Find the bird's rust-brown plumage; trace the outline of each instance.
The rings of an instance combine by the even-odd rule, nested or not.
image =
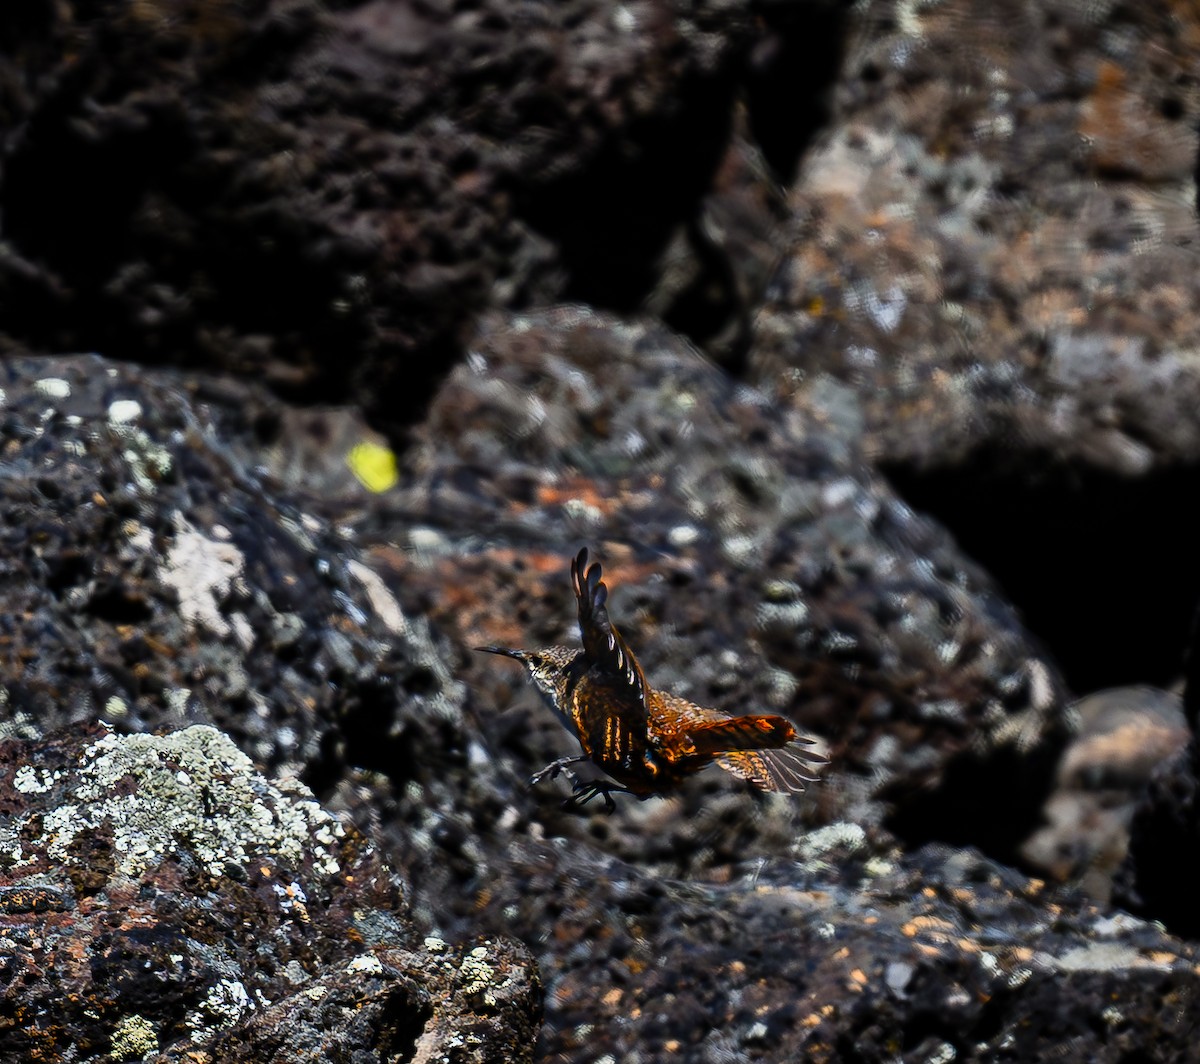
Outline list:
[[[606,606],[608,592],[599,563],[589,567],[586,547],[571,562],[572,582],[577,601],[582,650],[558,646],[530,651],[480,646],[481,651],[506,655],[522,662],[536,687],[580,743],[582,754],[556,761],[531,777],[531,785],[564,773],[575,786],[567,805],[579,806],[600,794],[610,812],[614,807],[611,792],[629,792],[642,797],[673,792],[684,779],[713,763],[762,789],[798,793],[817,778],[813,768],[827,760],[808,749],[813,740],[799,736],[793,723],[776,715],[732,716],[650,687],[637,660],[609,618]],[[569,766],[588,759],[614,780],[579,781]]]

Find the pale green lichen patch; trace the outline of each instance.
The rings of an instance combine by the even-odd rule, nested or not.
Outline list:
[[[338,871],[337,846],[344,833],[341,824],[314,801],[287,794],[267,782],[228,738],[212,727],[196,726],[164,736],[108,734],[90,745],[62,804],[41,814],[41,842],[49,859],[69,866],[74,840],[103,826],[111,833],[116,872],[135,877],[173,853],[186,849],[214,875],[221,875],[228,865],[269,858],[275,863],[299,867],[307,861],[316,874],[333,875]]]
[[[170,473],[173,459],[170,450],[152,440],[148,434],[133,424],[110,418],[109,429],[113,435],[122,441],[124,445],[121,455],[125,462],[135,485],[144,496],[156,493],[158,483]]]
[[[460,984],[462,993],[468,996],[479,995],[484,1005],[494,1006],[496,1001],[493,991],[497,978],[495,970],[488,960],[489,952],[486,947],[481,946],[471,949],[461,962],[459,969]]]
[[[140,1060],[149,1053],[158,1052],[158,1031],[150,1021],[134,1012],[133,1016],[127,1016],[113,1028],[113,1058],[117,1060]]]
[[[137,1013],[122,1018],[114,1028],[111,1041],[112,1055],[115,1060],[124,1061],[140,1060],[148,1054],[157,1052],[159,1048],[159,1041],[156,1029],[151,1021]]]

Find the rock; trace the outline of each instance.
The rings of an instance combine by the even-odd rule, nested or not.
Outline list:
[[[1176,677],[1200,583],[1199,520],[1181,503],[1200,487],[1200,372],[1194,353],[1197,319],[1195,180],[1197,102],[1194,95],[1196,12],[1163,2],[1100,9],[1067,2],[949,0],[918,10],[886,0],[858,6],[850,16],[847,55],[832,95],[830,122],[813,142],[790,193],[790,242],[755,320],[748,380],[811,418],[820,418],[834,393],[847,410],[838,423],[912,507],[937,517],[1002,586],[1034,632],[1052,645],[1069,686],[1081,692],[1140,683],[1169,687]],[[1116,556],[1140,559],[1137,566],[1111,564]],[[1125,621],[1154,616],[1153,626]]]
[[[805,410],[831,381],[851,389],[860,408],[866,453],[892,465],[947,466],[987,447],[1010,453],[1010,461],[1030,467],[1043,456],[1134,476],[1168,463],[1200,460],[1200,432],[1193,416],[1200,383],[1190,351],[1195,331],[1186,308],[1194,305],[1194,117],[1178,87],[1190,76],[1195,16],[1161,3],[1143,4],[1129,20],[1087,13],[1076,4],[955,0],[913,13],[899,3],[866,4],[849,32],[852,43],[834,97],[831,123],[808,156],[791,196],[794,242],[757,324],[754,377]]]
[[[469,335],[474,315],[489,304],[518,305],[571,293],[634,305],[654,286],[658,253],[706,189],[724,151],[735,88],[733,72],[754,33],[752,6],[746,2],[641,0],[618,7],[596,0],[549,5],[500,0],[468,4],[382,0],[344,4],[283,0],[249,6],[220,0],[186,0],[97,10],[38,2],[0,13],[1,236],[0,297],[6,307],[3,349],[98,350],[147,361],[209,366],[264,381],[309,402],[356,401],[394,432],[416,416]]]
[[[530,1039],[539,1021],[540,997],[533,961],[512,943],[486,942],[467,948],[416,935],[398,879],[367,840],[322,809],[296,780],[265,780],[227,737],[204,725],[161,736],[122,736],[98,724],[37,743],[10,740],[0,745],[0,948],[3,990],[0,1060],[322,1060],[352,1054],[356,1060],[389,1060],[421,1050],[479,1062],[529,1059]]]
[[[1128,853],[1131,822],[1143,794],[1161,764],[1174,758],[1186,745],[1190,736],[1177,695],[1148,688],[1129,688],[1096,693],[1076,702],[1070,709],[1080,717],[1080,730],[1064,751],[1056,775],[1056,787],[1045,805],[1045,824],[1020,848],[1023,859],[1058,880],[1077,878],[1083,890],[1098,901],[1108,902],[1112,893],[1112,877]]]
[[[1128,852],[1114,879],[1114,901],[1132,912],[1151,915],[1176,933],[1193,940],[1200,936],[1200,914],[1196,908],[1187,856],[1195,853],[1200,842],[1200,803],[1197,799],[1200,776],[1200,655],[1200,627],[1194,622],[1185,663],[1183,705],[1187,736],[1153,768],[1133,815]]]
[[[682,882],[551,843],[515,847],[513,878],[494,885],[486,898],[485,920],[515,909],[517,922],[551,935],[554,945],[542,952],[548,1014],[542,1049],[547,1059],[671,1061],[740,1059],[838,1061],[1053,1059],[1084,1061],[1146,1055],[1158,1061],[1187,1061],[1194,1052],[1194,1017],[1200,986],[1195,945],[1182,943],[1151,923],[1096,908],[1078,894],[1064,893],[966,850],[927,845],[908,853],[872,854],[853,824],[813,833],[793,860],[749,858],[725,882]]]
[[[400,780],[409,769],[424,774],[407,753],[414,731],[457,729],[465,695],[424,621],[403,616],[390,592],[342,551],[346,542],[319,518],[273,497],[251,459],[254,425],[238,418],[268,400],[252,386],[208,388],[175,373],[143,374],[136,367],[86,357],[6,360],[0,371],[4,477],[0,481],[0,583],[6,627],[0,640],[0,698],[5,702],[3,733],[26,738],[104,717],[121,731],[150,731],[204,721],[223,728],[258,765],[319,780],[339,777],[346,763],[386,763]],[[462,747],[447,739],[430,742],[448,757],[462,759]]]
[[[34,863],[0,869],[0,930],[10,936],[0,1057],[128,1059],[594,1059],[1191,1059],[1197,985],[1195,903],[1178,856],[1196,850],[1195,749],[1166,754],[1179,729],[1164,706],[1076,712],[1069,689],[1173,681],[1200,566],[1190,514],[1198,461],[1192,328],[1193,14],[1185,10],[950,0],[936,5],[779,0],[480,2],[149,2],[106,8],[37,1],[0,7],[0,349],[83,350],[210,371],[148,370],[87,356],[0,362],[0,692],[9,844]],[[710,705],[790,714],[833,758],[824,780],[799,801],[757,793],[712,770],[669,799],[621,802],[617,815],[565,816],[554,783],[527,791],[528,774],[574,744],[508,663],[469,654],[470,645],[573,640],[567,561],[585,543],[605,566],[614,616],[655,683]],[[371,426],[389,475],[352,481],[345,454]],[[1014,871],[1038,859],[1138,914]],[[344,811],[360,828],[326,842],[314,837]],[[733,369],[722,374],[641,306]],[[969,518],[949,534],[924,512]]]

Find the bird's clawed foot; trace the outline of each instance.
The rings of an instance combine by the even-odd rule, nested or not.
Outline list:
[[[616,810],[616,805],[612,797],[612,793],[629,793],[627,788],[614,785],[602,780],[597,780],[586,783],[576,782],[573,787],[572,795],[563,802],[562,809],[570,811],[575,811],[597,796],[602,796],[605,804],[605,813],[611,815]]]
[[[589,759],[586,754],[558,759],[537,772],[530,777],[529,784],[531,788],[546,779],[554,779],[563,774],[572,786],[572,794],[562,804],[563,810],[576,811],[598,795],[604,798],[606,814],[612,814],[615,810],[616,806],[611,793],[628,793],[628,789],[604,780],[582,781],[570,766]]]

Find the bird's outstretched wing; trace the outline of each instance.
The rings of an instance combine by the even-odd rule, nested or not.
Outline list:
[[[585,654],[591,666],[597,666],[617,695],[616,702],[625,706],[632,700],[639,708],[643,728],[646,720],[646,682],[640,665],[609,618],[606,607],[607,588],[602,579],[602,568],[598,562],[587,568],[588,552],[583,547],[571,564],[572,580],[578,606],[578,617]]]
[[[717,757],[716,764],[726,771],[765,790],[792,793],[804,793],[807,783],[818,781],[814,766],[826,763],[827,759],[806,748],[812,740],[802,738],[791,742],[781,748],[758,751],[740,751],[728,752]]]

